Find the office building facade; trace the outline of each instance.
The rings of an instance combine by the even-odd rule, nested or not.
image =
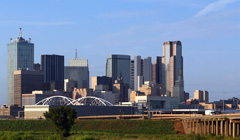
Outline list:
[[[74,81],[77,83],[77,87],[75,88],[89,88],[89,71],[88,67],[72,66],[65,66],[64,69],[64,78],[67,79]]]
[[[42,55],[41,58],[41,62],[42,70],[44,73],[44,90],[52,90],[54,89],[59,90],[63,90],[64,88],[64,56],[58,55]]]
[[[129,85],[130,85],[130,56],[128,55],[109,55],[107,56],[106,69],[106,76],[112,78],[112,83],[119,78],[123,77],[122,78],[123,82]]]
[[[132,77],[131,78],[131,90],[139,91],[138,90],[140,84],[141,86],[144,82],[145,81],[152,81],[152,66],[151,57],[148,57],[144,59],[141,59],[141,56],[135,56],[131,63],[132,63],[131,66],[131,76],[134,76]],[[140,81],[138,80],[141,79]]]
[[[162,68],[162,57],[158,56],[157,55],[156,60],[153,61],[152,72],[152,81],[158,84],[162,84],[162,79],[163,75]]]
[[[18,106],[22,106],[22,94],[30,94],[35,90],[41,90],[43,89],[44,75],[42,71],[37,71],[21,70],[17,70],[19,71],[14,71],[14,104],[17,104]]]
[[[27,40],[25,40],[22,36],[21,28],[20,27],[19,37],[15,40],[10,39],[10,43],[8,44],[7,45],[7,104],[9,105],[14,104],[14,71],[18,70],[19,69],[27,69],[31,70],[33,69],[34,59],[34,45],[35,44],[31,43],[31,39]]]
[[[194,94],[194,98],[198,100],[200,101],[198,102],[203,102],[208,103],[209,101],[209,95],[208,91],[203,90],[205,91],[199,90],[195,90]]]
[[[68,66],[75,66],[88,67],[88,59],[78,58],[74,58],[76,59],[70,59],[68,62]]]
[[[165,89],[164,90],[166,95],[169,96],[173,96],[173,87],[175,86],[177,79],[178,81],[179,76],[182,76],[182,80],[183,78],[183,66],[182,47],[182,43],[179,41],[168,41],[163,43],[163,55],[162,59],[163,69],[163,75],[162,84]]]
[[[123,79],[122,79],[115,80],[115,84],[114,82],[112,89],[113,87],[112,91],[114,95],[115,93],[115,104],[118,104],[120,102],[128,102],[128,93],[129,85],[123,82]]]
[[[112,89],[112,81],[110,77],[104,76],[95,76],[91,78],[91,87],[93,90],[93,91],[97,90],[102,89],[102,91],[111,91]]]

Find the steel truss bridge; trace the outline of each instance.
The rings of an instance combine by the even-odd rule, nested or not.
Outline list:
[[[47,98],[46,98],[42,100],[35,104],[36,105],[83,105],[100,106],[113,106],[113,104],[108,101],[104,100],[104,99],[92,96],[88,96],[76,99],[77,100],[74,100],[71,98],[63,96],[52,96]]]

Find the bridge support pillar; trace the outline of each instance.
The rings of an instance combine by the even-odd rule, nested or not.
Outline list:
[[[195,134],[198,134],[198,127],[199,129],[198,125],[199,127],[199,122],[197,121],[196,120],[196,125]]]
[[[207,134],[210,134],[210,128],[209,130],[210,126],[210,121],[208,119],[207,124]]]
[[[221,120],[221,127],[220,125],[221,129],[220,127],[221,132],[221,136],[223,136],[223,120]]]
[[[230,122],[229,120],[229,136],[233,135],[232,134],[232,133],[231,120]]]
[[[195,121],[193,119],[192,124],[192,132],[195,133]]]
[[[237,124],[237,132],[236,136],[239,136],[239,124]]]
[[[190,135],[192,132],[192,124],[191,120],[187,123],[189,123]]]
[[[216,120],[216,135],[219,135],[218,131],[219,129],[218,124],[218,120]]]
[[[203,134],[206,135],[206,130],[207,132],[206,127],[206,120],[204,120],[204,121]]]
[[[211,133],[214,134],[214,121],[212,119],[211,124],[212,124],[211,127]]]
[[[228,120],[225,120],[225,136],[229,137],[227,136],[229,136],[228,133],[229,133],[228,130],[229,125],[228,124]]]
[[[203,135],[203,125],[201,119],[199,123],[200,123],[200,135]]]
[[[236,136],[236,124],[237,123],[233,122],[233,138],[237,137]]]

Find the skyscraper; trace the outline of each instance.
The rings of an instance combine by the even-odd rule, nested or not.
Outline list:
[[[162,80],[163,87],[165,87],[165,94],[169,96],[173,96],[173,87],[175,86],[176,82],[179,78],[183,80],[183,64],[182,49],[182,45],[180,41],[165,41],[163,45],[163,55],[162,59],[163,67],[163,76],[164,76]]]
[[[114,85],[114,81],[122,77],[123,81],[123,83],[130,85],[130,56],[128,55],[109,55],[107,56],[106,69],[106,76],[112,78],[112,82]]]
[[[143,59],[143,71],[144,81],[150,81],[151,83],[152,79],[152,64],[151,57],[146,57],[148,58]]]
[[[68,66],[77,66],[88,67],[88,59],[78,58],[74,58],[76,59],[70,59],[68,62]]]
[[[88,67],[74,66],[65,66],[64,69],[64,79],[68,79],[76,82],[77,84],[77,86],[75,88],[81,89],[79,88],[89,88],[89,71]]]
[[[44,90],[52,90],[54,89],[59,90],[63,90],[64,86],[64,56],[58,55],[42,55],[41,58],[41,62],[42,70],[44,73]]]
[[[144,59],[141,59],[141,56],[135,56],[131,63],[131,76],[134,76],[132,77],[131,78],[131,89],[137,91],[139,86],[140,85],[144,83],[144,81],[152,81],[152,66],[151,57],[148,57]],[[143,79],[139,81],[139,78],[141,79]],[[140,83],[141,81],[143,82],[141,83]]]
[[[18,70],[19,69],[27,69],[31,70],[33,69],[34,59],[34,44],[32,43],[30,37],[29,40],[25,40],[22,36],[22,32],[20,27],[19,37],[15,40],[10,39],[10,42],[11,43],[7,44],[7,104],[9,105],[14,104],[14,71]]]
[[[19,104],[17,105],[22,106],[22,94],[30,94],[35,90],[42,90],[44,78],[44,75],[42,71],[38,71],[22,70],[16,70],[18,71],[14,71],[14,104]]]
[[[71,88],[79,88],[77,89],[84,88],[89,88],[89,72],[88,63],[88,59],[77,58],[77,49],[75,53],[75,58],[68,61],[68,66],[65,66],[64,71],[64,79],[70,79],[68,80],[76,82],[76,86]]]
[[[163,78],[162,69],[162,57],[158,56],[157,56],[155,61],[154,59],[152,70],[152,76],[153,74],[152,78],[153,80],[152,81],[158,84],[162,84],[162,76]]]

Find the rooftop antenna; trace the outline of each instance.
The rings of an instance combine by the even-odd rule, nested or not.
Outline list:
[[[22,36],[22,28],[19,28],[19,38],[23,37]]]
[[[75,59],[77,59],[77,49],[75,49]]]

